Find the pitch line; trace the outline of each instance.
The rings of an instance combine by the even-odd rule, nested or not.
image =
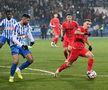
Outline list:
[[[53,75],[56,73],[50,71],[38,69],[29,68],[25,68],[28,70],[41,72]],[[0,66],[0,68],[6,68],[10,69],[10,66]]]
[[[48,71],[47,70],[41,70],[41,69],[26,68],[27,70],[30,70],[30,71],[38,71],[38,72],[42,72],[47,74],[41,74],[41,75],[53,75],[56,74],[54,72]],[[73,74],[72,76],[76,76],[76,77],[85,77],[86,75],[79,74],[78,76],[77,74]],[[102,77],[103,79],[104,77],[108,78],[108,75],[97,75],[97,77]],[[0,68],[7,68],[10,69],[10,66],[0,66]],[[38,75],[37,73],[22,73],[22,74],[34,74],[35,75],[37,74]],[[9,73],[9,72],[3,72],[3,73]],[[39,74],[40,75],[40,74]]]
[[[31,73],[27,72],[22,72],[23,75],[37,75],[46,76],[44,75],[48,76],[49,75],[50,76],[52,74],[43,73],[39,74],[41,73],[33,73],[29,72]],[[9,74],[11,72],[1,72],[4,74]]]
[[[55,73],[50,71],[38,69],[29,68],[25,68],[28,70],[35,71],[37,71],[45,73],[54,75]]]
[[[31,75],[29,74],[34,75],[45,75],[43,76],[48,75],[52,75],[50,74],[46,74],[48,73],[44,74],[32,73],[28,73],[26,72],[21,74],[26,75]],[[81,75],[83,74],[78,75],[76,74],[72,74],[72,77],[86,77],[86,75]],[[99,75],[96,77],[107,78],[108,78],[108,75]],[[11,72],[1,72],[5,74],[9,74]],[[67,78],[67,77],[66,76],[66,78]]]

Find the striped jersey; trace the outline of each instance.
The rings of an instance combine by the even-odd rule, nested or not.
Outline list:
[[[15,25],[15,29],[12,36],[12,43],[11,41],[10,46],[14,45],[15,44],[19,45],[17,46],[28,45],[27,41],[28,41],[29,38],[31,42],[33,42],[34,40],[34,39],[32,35],[31,30],[32,29],[30,25],[29,24],[25,25],[21,25],[21,23],[19,22]]]
[[[9,20],[7,18],[3,19],[0,23],[0,27],[3,27],[4,29],[2,33],[2,37],[3,36],[8,39],[10,39],[12,35],[12,33],[14,29],[14,27],[17,22],[16,20],[12,18]]]

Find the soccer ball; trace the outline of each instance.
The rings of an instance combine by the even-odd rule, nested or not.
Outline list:
[[[89,79],[93,79],[96,78],[97,74],[95,71],[90,71],[92,72],[87,72],[87,75]]]

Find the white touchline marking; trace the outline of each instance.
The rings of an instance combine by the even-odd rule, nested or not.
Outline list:
[[[50,74],[54,75],[55,73],[50,71],[38,69],[26,68],[28,70],[34,71],[38,71]]]
[[[54,75],[55,73],[50,71],[38,69],[29,68],[25,68],[28,70],[35,71],[37,71],[45,73]],[[10,68],[10,66],[0,66],[2,68]]]
[[[41,73],[33,73],[29,72],[31,73],[25,72],[21,74],[26,75],[31,75],[29,74],[34,75],[44,75],[42,76],[46,75],[50,75],[52,74],[43,73],[39,74]],[[9,74],[11,72],[1,72],[4,74]]]
[[[41,70],[41,69],[26,68],[27,70],[31,70],[31,71],[39,71],[39,72],[42,72],[47,74],[41,74],[41,75],[49,75],[50,74],[50,75],[54,75],[55,73],[54,72],[48,71],[47,70]],[[73,74],[72,76],[85,77],[86,75],[79,74],[79,75],[76,74]],[[108,75],[97,75],[98,77],[103,77],[103,78],[105,77],[108,78]],[[10,66],[0,66],[0,68],[7,68],[10,69]],[[37,73],[22,73],[22,74],[34,74],[34,75],[38,75]],[[9,72],[3,72],[3,73],[9,73]],[[40,75],[40,74],[39,74]]]
[[[10,68],[10,66],[0,66],[2,68]]]

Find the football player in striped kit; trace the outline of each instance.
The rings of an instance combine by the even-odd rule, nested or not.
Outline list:
[[[29,24],[30,18],[31,17],[27,14],[24,14],[19,22],[15,25],[15,29],[13,34],[12,37],[10,44],[11,50],[13,61],[13,63],[11,67],[10,73],[9,82],[14,82],[14,78],[15,70],[17,74],[20,79],[23,79],[23,76],[21,74],[21,70],[25,69],[26,68],[30,65],[32,64],[33,60],[32,54],[31,53],[29,49],[28,50],[28,46],[26,42],[25,43],[25,39],[29,38],[31,42],[30,41],[30,45],[31,47],[34,43],[34,39],[31,33],[31,28]],[[27,59],[22,65],[17,68],[17,66],[19,62],[19,56],[18,56],[19,54],[23,56]]]
[[[13,17],[12,12],[12,10],[6,10],[5,15],[6,13],[6,18],[1,21],[0,23],[0,27],[4,28],[3,32],[0,38],[0,48],[7,42],[9,44],[10,39],[12,35],[12,33],[14,29],[14,27],[17,22]]]

